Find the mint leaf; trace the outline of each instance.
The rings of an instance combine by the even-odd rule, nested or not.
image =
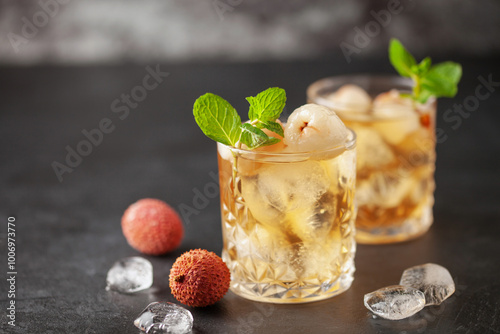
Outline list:
[[[424,104],[430,96],[441,97],[454,97],[457,92],[457,86],[462,74],[462,69],[460,64],[452,62],[444,62],[431,66],[431,59],[427,56],[418,65],[414,58],[397,39],[391,39],[389,49],[389,57],[392,64],[401,76],[406,77],[410,77],[414,81],[413,94],[413,99]]]
[[[425,57],[418,65],[418,70],[420,75],[425,75],[423,74],[427,73],[431,66],[431,58],[429,57]]]
[[[416,66],[416,62],[415,59],[404,47],[397,39],[391,39],[389,49],[389,57],[390,61],[393,66],[401,76],[406,77],[411,77],[414,75],[414,71],[412,69],[413,66]]]
[[[241,126],[241,137],[240,142],[245,145],[250,149],[254,149],[263,146],[271,145],[276,143],[281,140],[271,137],[267,136],[263,131],[253,126],[249,123],[242,123]]]
[[[415,100],[421,103],[426,103],[428,99],[429,98],[436,95],[433,92],[422,88],[417,97],[411,96],[410,97]]]
[[[254,97],[248,97],[246,98],[250,105],[249,113],[248,114],[250,121],[260,120],[261,122],[274,121],[278,119],[285,105],[286,101],[286,94],[284,90],[277,87],[273,87],[266,90],[260,93]]]
[[[457,84],[460,80],[462,73],[462,69],[460,64],[448,61],[437,64],[431,68],[428,74],[430,74],[445,78],[452,83]]]
[[[284,137],[284,132],[282,126],[278,123],[273,121],[270,121],[266,122],[259,122],[255,125],[260,129],[265,128],[277,134],[282,137]]]
[[[426,90],[436,97],[454,97],[457,92],[457,86],[462,74],[462,70],[459,64],[452,62],[443,62],[431,67],[429,71],[422,77],[421,81],[422,91]]]
[[[210,93],[206,93],[196,100],[193,107],[193,114],[198,125],[207,137],[226,145],[235,146],[239,140],[241,135],[241,119],[234,108],[227,101],[220,97]]]
[[[281,140],[277,138],[272,137],[268,137],[268,140],[260,146],[268,146],[273,145],[280,142]]]
[[[286,94],[284,90],[280,88],[274,87],[266,90],[253,97],[246,98],[250,104],[249,117],[251,122],[242,124],[239,116],[234,108],[224,99],[214,94],[208,93],[197,99],[193,107],[193,113],[196,121],[201,129],[209,138],[227,145],[240,148],[242,144],[246,145],[249,149],[253,149],[263,146],[272,145],[280,142],[280,139],[268,136],[262,129],[267,129],[283,137],[284,135],[282,126],[276,122],[280,115],[286,103]]]
[[[249,96],[251,97],[246,97],[246,100],[249,102],[250,106],[248,114],[249,120],[252,121],[256,120],[258,117],[258,110],[261,110],[262,108],[260,106],[259,100],[255,97]]]

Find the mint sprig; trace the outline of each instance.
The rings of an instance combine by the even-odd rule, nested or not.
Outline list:
[[[211,93],[206,93],[196,100],[192,110],[197,123],[206,136],[218,142],[228,145],[235,146],[241,136],[241,120],[235,109],[225,100],[218,96]]]
[[[266,121],[264,122],[260,121],[256,123],[255,126],[260,129],[265,128],[281,136],[282,137],[284,137],[284,133],[283,129],[281,125],[274,121]]]
[[[243,123],[241,126],[242,132],[240,140],[241,142],[251,149],[274,144],[279,142],[281,140],[276,138],[267,136],[262,130],[254,126],[249,123]]]
[[[412,98],[421,103],[425,103],[430,96],[439,97],[454,97],[457,92],[457,86],[462,74],[462,69],[460,64],[449,61],[433,65],[429,57],[424,58],[418,65],[415,59],[405,48],[398,39],[391,39],[389,47],[389,58],[392,65],[401,76],[410,78],[414,81],[413,94]]]
[[[260,129],[265,128],[283,137],[283,128],[274,120],[278,119],[286,104],[286,95],[284,90],[280,88],[274,87],[275,88],[270,88],[260,93],[254,97],[247,97],[246,99],[250,105],[248,116],[251,123],[253,125]]]
[[[260,93],[254,97],[247,97],[246,99],[250,104],[248,115],[251,122],[256,120],[264,122],[267,121],[273,121],[279,118],[282,111],[285,106],[286,100],[286,95],[284,90],[280,88],[274,87],[266,90]]]
[[[203,95],[196,100],[193,108],[193,112],[196,122],[204,133],[210,138],[218,142],[231,146],[240,148],[243,144],[252,149],[277,143],[280,139],[268,136],[262,129],[265,128],[283,137],[283,130],[280,124],[276,122],[284,108],[286,101],[286,95],[283,89],[274,87],[266,90],[253,97],[247,97],[247,101],[250,103],[249,116],[250,122],[242,124],[240,117],[234,108],[225,100],[219,96],[209,93]]]

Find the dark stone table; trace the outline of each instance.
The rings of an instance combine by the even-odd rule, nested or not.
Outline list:
[[[225,96],[243,116],[247,111],[246,97],[271,86],[283,87],[288,93],[288,112],[304,103],[306,85],[320,77],[353,72],[393,72],[386,59],[357,61],[347,65],[343,59],[327,59],[311,62],[248,64],[201,64],[100,67],[0,67],[0,204],[1,258],[0,333],[137,333],[132,320],[149,302],[161,300],[175,302],[168,289],[169,269],[178,255],[192,248],[205,248],[220,254],[222,244],[218,198],[198,199],[196,212],[184,218],[186,233],[182,246],[171,254],[158,257],[145,256],[155,265],[154,288],[128,296],[105,291],[106,272],[117,259],[139,254],[128,246],[121,232],[120,218],[127,206],[138,199],[146,197],[160,198],[178,209],[182,204],[194,208],[195,194],[213,181],[217,168],[215,144],[201,133],[192,116],[192,104],[197,97],[208,91]],[[500,333],[500,204],[500,103],[499,84],[479,89],[485,79],[500,82],[499,61],[492,59],[460,59],[465,71],[457,98],[440,100],[438,125],[447,136],[437,147],[435,222],[428,234],[415,241],[387,246],[357,246],[355,281],[349,291],[332,299],[301,305],[274,305],[247,301],[230,293],[213,306],[191,310],[195,319],[194,333]],[[374,319],[363,305],[363,295],[378,288],[397,283],[404,268],[428,262],[438,263],[448,268],[456,282],[457,292],[439,307],[430,307],[409,319],[398,321]],[[15,298],[9,297],[7,238],[8,217],[15,217]],[[100,127],[103,135],[95,137],[95,145],[85,147],[83,130],[91,131]],[[64,170],[67,151],[79,149],[87,155],[79,159],[73,158]],[[8,308],[11,300],[15,300],[15,328],[9,325]],[[465,112],[446,112],[454,104],[465,104]],[[158,70],[169,74],[157,74],[144,82],[145,75]],[[55,161],[61,174],[61,183],[53,168]]]

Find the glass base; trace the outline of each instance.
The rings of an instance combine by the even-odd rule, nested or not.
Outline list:
[[[290,283],[288,287],[282,283],[278,284],[264,283],[238,282],[232,281],[230,288],[231,291],[241,297],[251,300],[261,302],[283,304],[293,304],[313,302],[330,298],[340,294],[350,288],[353,281],[353,274],[355,270],[353,261],[349,271],[345,272],[333,282],[324,282],[321,284],[314,284],[303,282],[296,282]]]
[[[355,238],[357,243],[362,244],[383,244],[403,242],[420,237],[428,231],[433,222],[432,204],[424,208],[420,217],[408,219],[398,226],[375,228],[369,230],[365,229],[357,228]]]

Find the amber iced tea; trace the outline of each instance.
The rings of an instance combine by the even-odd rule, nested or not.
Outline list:
[[[421,118],[406,117],[381,120],[381,119],[357,121],[344,119],[345,123],[358,134],[358,138],[357,195],[358,213],[356,223],[358,243],[380,243],[401,241],[416,237],[426,232],[432,223],[432,208],[434,201],[433,192],[435,187],[434,182],[435,143],[434,128],[434,112],[430,111]],[[410,124],[414,123],[410,132],[402,134],[395,129],[401,129]]]
[[[298,303],[324,299],[335,295],[349,288],[353,279],[355,246],[353,228],[355,216],[354,200],[355,172],[355,139],[352,131],[348,143],[331,149],[313,153],[275,153],[239,150],[218,143],[218,156],[221,193],[221,209],[224,246],[222,256],[230,269],[232,277],[231,290],[241,296],[254,300],[278,303]]]
[[[435,131],[435,120],[436,104],[434,99],[430,99],[424,106],[402,97],[401,93],[412,89],[408,80],[392,77],[346,76],[321,80],[309,86],[308,93],[309,100],[328,106],[335,110],[344,123],[357,133],[357,177],[356,194],[358,213],[356,223],[356,240],[361,243],[386,243],[402,241],[418,237],[427,231],[433,221],[432,210],[434,201]],[[332,95],[346,84],[355,84],[365,89],[374,100],[368,104],[352,95],[350,102],[336,100]]]

